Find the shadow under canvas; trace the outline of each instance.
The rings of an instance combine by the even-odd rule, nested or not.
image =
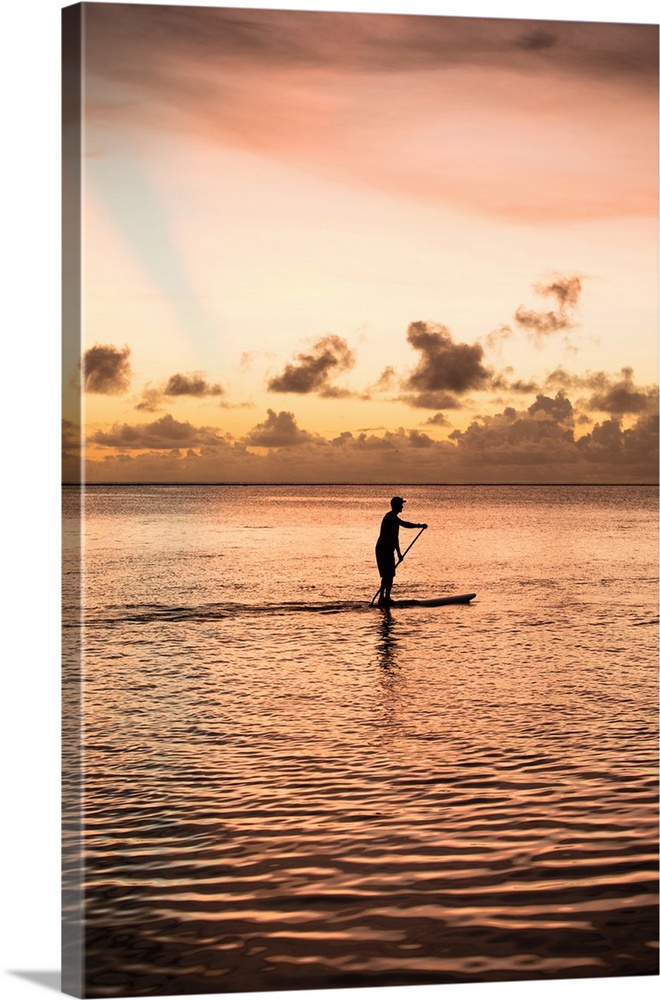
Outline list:
[[[60,970],[9,970],[11,975],[17,976],[56,992],[60,992],[61,988],[61,974]]]

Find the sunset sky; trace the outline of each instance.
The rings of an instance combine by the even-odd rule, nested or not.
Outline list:
[[[193,7],[85,4],[82,321],[81,353],[64,373],[65,481],[79,480],[75,443],[82,436],[88,482],[657,482],[658,244],[658,27],[653,25]],[[78,427],[77,394],[82,394],[82,431]]]

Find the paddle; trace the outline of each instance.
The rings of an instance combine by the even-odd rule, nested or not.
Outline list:
[[[404,551],[401,557],[395,564],[395,568],[400,565],[408,551],[409,551],[426,528],[426,526],[421,528],[421,529],[412,541]],[[369,606],[373,605],[373,604],[380,591],[380,587],[379,587],[371,601]]]

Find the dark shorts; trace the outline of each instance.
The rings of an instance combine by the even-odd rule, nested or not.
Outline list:
[[[395,575],[395,558],[393,550],[386,549],[382,549],[376,546],[376,559],[379,573],[382,578],[393,578]]]

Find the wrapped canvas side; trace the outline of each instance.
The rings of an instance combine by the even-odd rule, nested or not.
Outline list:
[[[62,10],[62,348],[63,432],[62,603],[63,610],[62,665],[62,992],[81,997],[83,989],[83,920],[82,863],[83,790],[82,707],[82,595],[81,524],[82,503],[80,438],[82,425],[80,387],[71,383],[70,372],[75,371],[80,353],[81,323],[81,239],[82,37],[83,5],[77,4]]]

